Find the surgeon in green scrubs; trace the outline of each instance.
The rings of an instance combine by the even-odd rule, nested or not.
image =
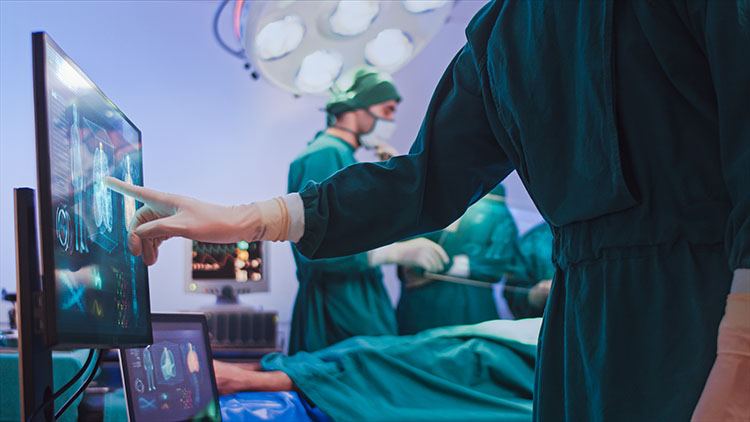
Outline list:
[[[472,324],[498,318],[498,313],[492,290],[493,284],[508,274],[525,273],[525,264],[518,245],[518,230],[505,202],[505,189],[500,184],[468,209],[465,214],[447,228],[424,236],[441,245],[451,259],[444,278],[437,278],[417,269],[406,267],[399,267],[399,276],[402,281],[402,289],[396,313],[400,334],[412,334],[431,328],[453,325]]]
[[[552,259],[552,251],[553,235],[548,224],[544,222],[531,228],[520,239],[520,249],[524,263],[524,271],[514,274],[506,279],[503,291],[503,295],[515,319],[525,318],[542,317],[549,294],[555,269]]]
[[[309,261],[292,245],[297,268],[299,287],[293,311],[289,347],[290,354],[300,351],[315,351],[350,337],[360,335],[393,335],[398,331],[393,307],[383,283],[379,265],[385,263],[409,263],[434,271],[442,269],[447,257],[440,246],[425,238],[396,243],[377,250],[343,257]],[[400,96],[390,77],[369,67],[352,70],[343,80],[352,80],[331,98],[326,107],[328,124],[290,165],[288,183],[289,192],[297,192],[310,182],[320,182],[345,167],[357,162],[353,152],[361,147],[372,149],[384,159],[396,153],[387,143],[395,124],[393,119]]]
[[[635,1],[555,2],[493,1],[478,12],[466,30],[468,41],[448,67],[435,92],[420,132],[409,153],[382,163],[360,163],[282,199],[288,208],[272,212],[269,200],[231,209],[108,181],[111,187],[146,200],[128,240],[132,250],[153,264],[159,242],[170,235],[206,239],[289,239],[308,258],[323,258],[356,253],[447,226],[515,168],[543,217],[554,228],[553,258],[557,267],[540,335],[534,396],[535,419],[543,421],[742,420],[750,416],[749,388],[750,294],[750,53],[750,6],[747,1],[679,0],[658,2]],[[205,231],[217,227],[236,227],[219,231]]]

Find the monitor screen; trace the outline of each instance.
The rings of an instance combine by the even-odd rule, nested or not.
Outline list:
[[[37,132],[37,160],[41,237],[41,253],[48,342],[59,347],[107,347],[151,344],[150,308],[146,267],[141,258],[131,255],[125,243],[129,223],[141,204],[112,191],[104,185],[103,178],[110,176],[141,186],[143,181],[140,131],[45,33],[33,33],[33,53],[35,105]]]
[[[221,421],[218,397],[207,334],[205,318],[202,314],[153,314],[153,345],[142,348],[120,349],[122,371],[128,409],[131,421]]]
[[[187,247],[189,266],[186,281],[186,292],[215,294],[224,297],[247,293],[268,292],[267,265],[263,242],[250,242],[240,241],[235,243],[223,244],[189,241]]]

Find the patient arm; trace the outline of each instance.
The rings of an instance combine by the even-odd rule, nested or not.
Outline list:
[[[296,387],[290,378],[282,371],[263,371],[259,366],[244,364],[236,364],[223,362],[215,360],[213,361],[218,391],[220,395],[225,395],[248,391],[262,391],[266,392],[287,391],[291,391],[296,390]]]

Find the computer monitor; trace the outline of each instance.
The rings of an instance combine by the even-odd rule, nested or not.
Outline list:
[[[229,244],[221,244],[192,241],[186,241],[187,264],[185,287],[186,292],[215,294],[222,300],[233,302],[238,294],[265,292],[269,291],[267,272],[268,265],[263,242],[249,242],[242,241]]]
[[[152,341],[147,270],[141,258],[132,255],[126,245],[127,227],[140,204],[108,189],[103,182],[104,177],[111,176],[136,185],[143,185],[141,145],[141,132],[46,33],[40,32],[32,35],[34,89],[37,149],[38,187],[45,322],[48,344],[57,348],[142,346]]]
[[[221,421],[217,389],[205,316],[201,314],[152,314],[154,344],[145,347],[120,349],[120,362],[129,418],[130,422],[149,421]]]

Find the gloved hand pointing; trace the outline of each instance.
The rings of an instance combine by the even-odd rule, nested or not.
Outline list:
[[[285,240],[289,229],[289,214],[283,199],[279,198],[245,205],[227,206],[212,204],[188,197],[160,192],[126,183],[109,176],[104,182],[109,188],[124,195],[128,195],[145,204],[135,214],[130,223],[128,239],[128,247],[133,255],[143,255],[144,262],[148,265],[155,263],[158,257],[158,247],[165,239],[178,236],[205,242],[228,243],[244,240],[249,242],[261,240]]]
[[[448,255],[440,245],[425,238],[418,238],[400,242],[394,243],[368,252],[368,260],[371,266],[375,266],[383,264],[397,264],[407,266],[422,268],[429,272],[440,272],[449,261]]]

